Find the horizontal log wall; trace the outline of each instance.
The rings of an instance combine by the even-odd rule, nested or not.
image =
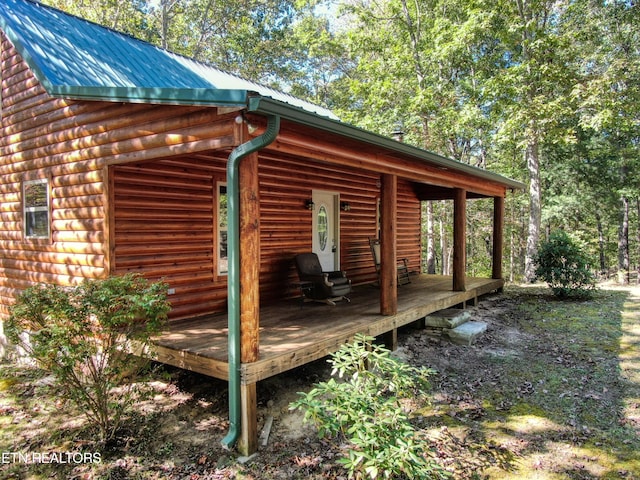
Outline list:
[[[414,189],[412,185],[408,180],[400,178],[398,182],[397,228],[397,256],[398,260],[407,259],[410,272],[420,273],[422,260],[421,243],[421,203],[417,197]]]
[[[216,201],[217,183],[226,181],[225,158],[201,158],[196,160],[185,157],[124,166],[113,167],[114,229],[114,273],[138,272],[153,280],[163,279],[175,293],[169,297],[173,305],[172,319],[226,311],[227,275],[218,275]],[[351,211],[341,213],[341,264],[355,283],[371,282],[377,278],[367,239],[376,235],[376,211],[379,194],[378,176],[330,165],[265,155],[260,160],[261,299],[262,303],[278,301],[293,293],[286,286],[297,278],[293,266],[293,255],[311,249],[312,212],[305,208],[305,201],[310,198],[313,189],[329,190],[340,194],[341,200],[350,203]],[[401,180],[398,211],[399,231],[403,237],[398,243],[399,257],[409,258],[412,269],[419,269],[419,232],[420,208],[411,185]]]
[[[152,280],[164,280],[174,292],[169,296],[172,306],[172,318],[195,316],[226,310],[226,275],[218,275],[217,236],[217,184],[225,181],[225,161],[212,159],[200,160],[175,158],[136,165],[114,167],[113,175],[114,221],[114,249],[113,253],[114,271],[117,275],[132,272],[140,273]]]
[[[161,158],[165,156],[226,148],[235,143],[233,113],[218,116],[216,108],[124,104],[100,102],[77,102],[50,97],[6,38],[0,32],[2,71],[0,157],[0,319],[5,318],[18,293],[34,283],[41,282],[63,285],[75,285],[87,278],[102,278],[109,274],[109,254],[107,186],[106,167],[110,165]],[[49,178],[51,187],[51,237],[49,241],[23,239],[22,182],[26,179]]]
[[[295,292],[288,291],[287,285],[297,279],[293,261],[295,254],[312,250],[312,212],[305,208],[305,201],[311,198],[313,189],[330,191],[339,194],[341,201],[349,203],[351,208],[348,212],[340,211],[340,266],[356,284],[376,281],[376,274],[368,240],[376,235],[377,205],[380,194],[380,180],[377,174],[345,167],[282,155],[262,153],[260,159],[261,216],[261,293],[263,300],[278,299]],[[412,270],[420,271],[420,204],[408,180],[399,180],[398,230],[402,238],[398,240],[398,258],[408,258]]]

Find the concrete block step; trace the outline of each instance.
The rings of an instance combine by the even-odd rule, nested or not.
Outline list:
[[[425,317],[425,323],[427,327],[442,328],[452,329],[469,321],[471,314],[471,310],[457,309],[445,309],[433,313]]]
[[[487,325],[485,322],[477,321],[470,321],[446,331],[447,334],[452,342],[461,345],[471,345],[475,339],[487,330]]]

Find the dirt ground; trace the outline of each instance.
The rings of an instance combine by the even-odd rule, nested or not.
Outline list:
[[[544,309],[551,301],[548,296],[520,289],[484,298],[473,310],[473,319],[488,323],[488,331],[471,346],[456,346],[446,338],[412,326],[399,332],[397,356],[413,365],[428,366],[438,371],[432,378],[433,403],[414,412],[415,427],[429,431],[435,458],[457,478],[538,478],[543,479],[640,478],[640,460],[635,453],[640,447],[640,386],[629,399],[629,383],[621,380],[619,354],[588,357],[564,346],[564,340],[533,330],[522,307],[525,298]],[[162,367],[154,374],[154,380],[146,385],[150,394],[141,402],[116,441],[99,449],[99,462],[37,465],[12,461],[0,463],[0,478],[219,479],[345,479],[347,473],[337,462],[347,446],[339,440],[319,439],[313,427],[303,421],[303,413],[289,409],[299,392],[308,392],[316,382],[330,378],[330,366],[325,359],[259,383],[258,388],[259,429],[271,422],[270,432],[256,455],[246,459],[222,448],[220,441],[227,431],[227,383],[181,370]],[[73,407],[55,397],[55,389],[48,379],[4,365],[0,397],[0,448],[1,452],[97,452],[80,412],[71,413]],[[640,331],[630,345],[634,352],[630,360],[638,370]],[[589,421],[589,401],[598,405],[598,414]],[[611,433],[600,425],[616,422]],[[594,308],[612,309],[610,304],[596,303]],[[640,293],[636,292],[636,305],[640,312]]]

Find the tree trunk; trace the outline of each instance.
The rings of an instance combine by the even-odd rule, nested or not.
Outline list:
[[[513,229],[510,233],[510,242],[509,265],[509,282],[513,282],[515,278],[514,271],[514,234]]]
[[[429,200],[426,204],[426,213],[427,235],[427,252],[426,273],[431,274],[436,274],[436,261],[434,231],[434,221],[433,202]]]
[[[630,273],[629,262],[629,200],[625,195],[621,199],[622,206],[620,227],[619,227],[618,250],[618,280],[621,285],[628,285]]]
[[[441,254],[442,270],[442,275],[450,275],[451,271],[450,266],[450,253],[449,251],[447,233],[445,227],[444,212],[447,210],[443,210],[441,217],[439,221]],[[446,208],[446,205],[443,206]]]
[[[161,19],[161,47],[167,50],[168,46],[168,35],[170,19],[169,18],[169,11],[171,7],[167,5],[166,1],[161,2],[161,10],[162,14]]]
[[[527,248],[525,258],[525,280],[532,283],[535,279],[535,271],[534,258],[537,252],[540,233],[541,217],[541,194],[539,164],[539,148],[537,135],[535,126],[533,126],[533,133],[529,139],[525,153],[525,158],[530,179],[529,194],[530,207],[527,243]]]
[[[637,251],[637,256],[636,260],[637,266],[637,272],[636,283],[640,286],[640,198],[637,198],[637,247],[636,245]]]
[[[600,271],[601,276],[606,277],[606,266],[605,245],[603,228],[602,221],[600,214],[596,212],[595,217],[596,217],[598,234],[599,251],[599,255]]]

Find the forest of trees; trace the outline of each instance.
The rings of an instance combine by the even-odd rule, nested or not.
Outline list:
[[[524,182],[528,190],[509,196],[506,209],[505,274],[511,280],[533,280],[532,258],[540,242],[554,229],[565,228],[593,259],[593,270],[627,283],[640,268],[640,7],[635,0],[340,0],[328,3],[316,0],[41,0],[50,5],[256,81],[276,87],[333,109],[344,121],[388,136],[396,128],[402,128],[407,142]],[[451,206],[443,202],[424,204],[425,265],[432,271],[448,271]],[[488,206],[475,201],[469,203],[468,252],[470,274],[487,274],[491,232]]]

